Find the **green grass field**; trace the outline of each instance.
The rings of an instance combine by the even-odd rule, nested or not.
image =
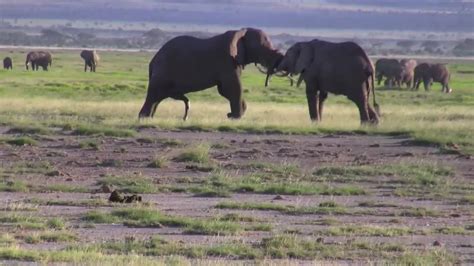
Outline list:
[[[0,50],[0,56],[11,56],[14,61],[14,71],[0,70],[0,123],[11,126],[60,127],[75,129],[93,127],[111,130],[128,129],[132,130],[143,124],[166,128],[246,132],[278,132],[290,134],[310,134],[344,132],[353,132],[363,134],[408,135],[422,145],[438,145],[445,150],[474,154],[474,108],[474,63],[453,63],[448,66],[452,73],[452,94],[441,94],[441,85],[435,84],[430,92],[420,91],[378,89],[376,95],[383,114],[381,123],[377,128],[360,126],[357,107],[343,96],[330,95],[326,105],[323,122],[319,124],[311,123],[307,111],[304,88],[290,87],[287,79],[274,77],[269,88],[264,87],[264,76],[251,66],[246,67],[243,75],[244,97],[248,104],[248,111],[240,121],[230,121],[225,116],[230,109],[227,101],[218,94],[215,87],[202,92],[188,94],[191,101],[190,119],[186,122],[180,121],[184,111],[183,103],[167,99],[160,105],[154,119],[138,122],[137,115],[146,94],[148,62],[154,54],[145,52],[101,52],[101,62],[96,73],[83,73],[83,61],[79,56],[79,51],[53,51],[53,65],[50,72],[27,72],[24,66],[25,50]]]

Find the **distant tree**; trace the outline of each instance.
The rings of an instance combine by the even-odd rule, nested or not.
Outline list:
[[[93,39],[97,37],[94,35],[95,34],[82,32],[77,34],[77,39],[81,41],[84,40],[88,40],[86,41]]]
[[[402,40],[397,42],[397,46],[401,47],[402,48],[409,49],[415,45],[416,43],[415,41],[409,40]]]
[[[148,38],[154,38],[152,39],[163,38],[167,34],[162,30],[158,28],[155,28],[148,31],[143,34],[143,37]]]
[[[453,49],[453,53],[457,56],[474,56],[474,39],[472,39],[468,38],[458,43]]]

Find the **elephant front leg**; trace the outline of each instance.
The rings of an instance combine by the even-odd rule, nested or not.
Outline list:
[[[324,91],[319,91],[319,95],[318,99],[319,103],[319,121],[322,121],[322,119],[324,103],[328,96],[328,93]]]
[[[320,120],[319,111],[319,97],[316,90],[308,86],[307,87],[306,91],[308,106],[309,110],[310,118],[313,122],[316,122]]]
[[[220,95],[224,97],[230,102],[230,106],[231,112],[227,114],[227,117],[231,119],[240,119],[244,113],[246,109],[246,104],[242,97],[242,89],[239,77],[233,77],[233,78],[226,80],[219,85],[218,86],[218,91]]]

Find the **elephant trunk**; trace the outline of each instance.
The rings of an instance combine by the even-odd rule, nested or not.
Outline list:
[[[268,67],[267,74],[265,82],[265,87],[268,87],[270,77],[275,73],[275,70],[279,65],[283,59],[283,56],[280,56],[275,62],[269,69]]]

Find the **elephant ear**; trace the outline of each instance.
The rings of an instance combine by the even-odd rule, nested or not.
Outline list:
[[[247,31],[247,29],[241,29],[241,30],[233,32],[229,48],[229,52],[232,58],[236,61],[237,65],[241,65],[244,66],[245,64],[245,51],[244,44],[242,38],[246,35]]]
[[[299,46],[299,54],[296,60],[295,69],[295,73],[297,74],[301,73],[313,62],[314,56],[314,51],[310,43],[300,43]]]

